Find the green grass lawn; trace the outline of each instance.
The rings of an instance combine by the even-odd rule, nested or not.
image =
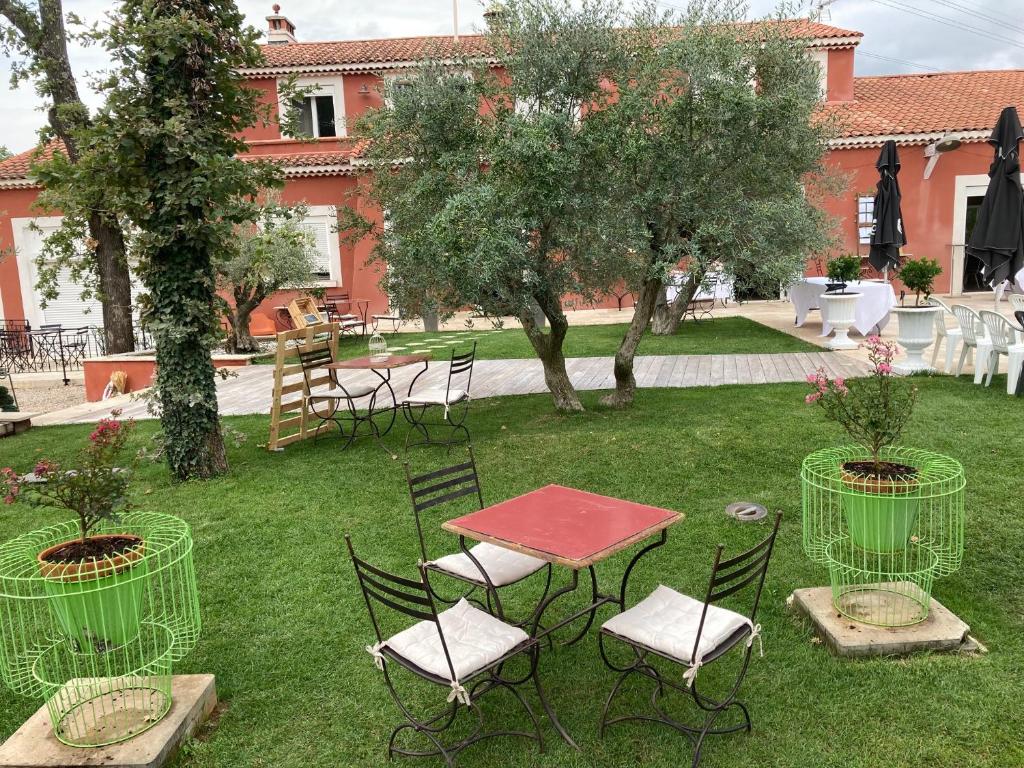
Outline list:
[[[821,349],[798,338],[743,317],[727,317],[696,323],[687,320],[673,336],[657,336],[647,333],[639,346],[638,355],[779,353],[788,352],[812,352]],[[460,351],[476,340],[477,356],[481,359],[507,359],[532,358],[537,356],[524,333],[521,329],[493,330],[483,321],[477,321],[477,327],[471,331],[447,331],[434,334],[422,333],[385,334],[385,339],[389,347],[404,346],[403,354],[425,347],[409,347],[410,341],[424,344],[439,344],[454,338],[465,339],[465,344],[451,345]],[[626,324],[571,326],[565,342],[565,357],[614,356],[627,328]],[[368,338],[359,336],[343,338],[339,345],[339,358],[346,359],[366,355]],[[435,357],[448,357],[450,353],[446,348],[431,350]],[[262,357],[258,362],[273,363],[274,357]]]
[[[548,395],[474,401],[470,421],[486,499],[493,502],[554,482],[684,511],[688,519],[670,531],[668,544],[644,560],[634,576],[634,599],[661,582],[691,593],[704,589],[714,546],[721,541],[733,552],[765,536],[765,526],[740,526],[721,512],[728,501],[755,500],[786,514],[760,612],[766,656],[753,659],[742,697],[751,705],[754,732],[709,740],[702,765],[708,768],[951,768],[1024,766],[1022,688],[1024,680],[1024,539],[1021,532],[1021,464],[1024,453],[1024,402],[965,379],[921,379],[919,409],[904,442],[959,457],[967,468],[967,546],[962,571],[936,585],[935,596],[969,623],[991,652],[985,656],[923,655],[897,660],[838,660],[814,640],[809,627],[786,612],[785,599],[795,587],[827,584],[827,575],[801,553],[799,465],[809,451],[841,441],[834,427],[804,403],[802,385],[779,385],[640,391],[635,409],[623,413],[597,408],[598,392],[581,394],[591,411],[573,416],[554,415]],[[251,439],[230,453],[232,473],[215,481],[174,485],[159,465],[142,468],[134,486],[140,506],[183,516],[193,526],[204,628],[198,647],[178,671],[215,673],[225,710],[216,729],[188,747],[180,766],[262,766],[385,766],[385,742],[398,715],[364,646],[372,642],[371,627],[343,549],[342,534],[349,531],[361,556],[410,575],[418,553],[402,468],[370,441],[342,454],[331,441],[295,445],[276,455],[259,449],[268,429],[265,417],[232,419]],[[579,738],[583,753],[570,750],[549,731],[546,755],[520,739],[486,741],[463,754],[459,764],[471,768],[602,766],[673,768],[690,763],[691,744],[674,732],[655,725],[615,726],[601,742],[595,733],[600,707],[614,677],[601,663],[592,637],[542,658],[542,675],[565,725]],[[0,443],[0,465],[28,469],[40,455],[68,460],[91,427],[40,428]],[[0,514],[0,540],[65,517],[14,505]],[[12,733],[40,704],[0,690],[0,739]],[[484,714],[499,724],[525,724],[503,692],[484,700]],[[523,615],[541,588],[532,581],[507,593],[508,610]],[[604,585],[615,585],[630,555],[622,554],[598,566]],[[415,687],[413,697],[441,703],[448,689]],[[638,682],[624,699],[632,705],[645,701],[650,690]],[[713,664],[700,672],[706,687],[722,679]],[[431,544],[438,551],[455,546],[437,530]],[[387,440],[398,450],[405,435],[401,424]],[[441,766],[437,760],[419,760],[408,765]],[[568,573],[557,571],[556,584],[565,584]]]

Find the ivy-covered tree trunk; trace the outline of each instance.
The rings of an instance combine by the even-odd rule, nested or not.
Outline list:
[[[215,307],[214,268],[210,254],[202,245],[183,238],[168,243],[152,254],[146,280],[153,302],[151,327],[156,344],[157,384],[166,459],[173,475],[180,479],[213,477],[227,471],[228,466],[219,422],[215,372],[211,354],[219,329]]]
[[[39,78],[40,90],[52,101],[48,110],[48,122],[53,134],[63,142],[69,162],[74,163],[79,159],[78,132],[90,125],[89,113],[81,100],[69,59],[63,9],[61,0],[40,0],[34,9],[20,0],[0,0],[0,14],[18,31],[20,48],[28,55]],[[123,232],[104,202],[90,198],[85,201],[75,200],[75,207],[91,209],[86,218],[87,233],[94,245],[92,266],[97,279],[97,291],[101,300],[106,350],[110,355],[134,351],[131,285]],[[83,189],[80,185],[72,185],[59,193],[76,195]]]
[[[557,411],[576,412],[584,410],[582,403],[567,373],[563,348],[564,341],[569,326],[559,298],[548,291],[534,295],[537,302],[548,321],[550,331],[545,333],[537,323],[534,313],[530,311],[522,312],[520,318],[525,332],[543,365],[545,380]]]

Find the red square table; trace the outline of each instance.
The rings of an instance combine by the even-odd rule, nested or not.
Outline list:
[[[540,489],[443,523],[443,529],[459,535],[461,549],[468,552],[466,538],[486,542],[571,568],[571,584],[543,598],[532,616],[533,636],[538,639],[585,616],[585,626],[568,644],[576,642],[586,635],[594,621],[597,609],[609,603],[625,607],[625,596],[629,575],[641,557],[667,540],[667,528],[684,518],[677,512],[556,485],[548,485]],[[610,556],[660,533],[659,539],[646,545],[632,558],[623,575],[617,595],[604,594],[599,590],[594,565]],[[579,572],[588,569],[591,585],[591,600],[589,604],[550,626],[542,627],[541,622],[544,613],[554,600],[577,589]],[[553,726],[571,746],[577,746],[560,723],[535,676],[538,695]],[[495,593],[495,603],[499,614],[503,611]]]

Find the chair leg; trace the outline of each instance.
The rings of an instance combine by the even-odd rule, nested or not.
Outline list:
[[[994,375],[998,374],[999,365],[1001,356],[998,352],[992,350],[989,354],[989,363],[985,382],[985,386],[988,387],[991,385]]]
[[[933,369],[935,369],[941,345],[945,339],[948,350],[949,342],[948,338],[941,335],[937,335],[935,340],[931,365]]]
[[[974,384],[982,384],[984,376],[990,363],[990,357],[992,353],[991,345],[978,343],[975,353],[975,361]]]
[[[948,374],[952,369],[953,363],[953,359],[955,355],[958,339],[958,337],[947,337],[946,342],[946,352],[944,373]]]
[[[1022,373],[1024,373],[1024,351],[1020,352],[1014,352],[1009,355],[1008,360],[1007,383],[1007,394],[1012,395],[1016,394]]]
[[[958,363],[955,370],[955,374],[958,378],[962,373],[966,360],[970,350],[970,347],[965,343],[962,348]]]

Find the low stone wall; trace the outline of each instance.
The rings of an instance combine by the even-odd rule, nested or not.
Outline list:
[[[129,354],[94,358],[86,360],[83,365],[86,401],[91,402],[100,401],[112,374],[116,371],[124,371],[127,375],[127,391],[132,392],[144,389],[152,383],[156,367],[156,360],[154,355]],[[213,355],[213,363],[216,368],[248,366],[256,355],[228,354]]]

